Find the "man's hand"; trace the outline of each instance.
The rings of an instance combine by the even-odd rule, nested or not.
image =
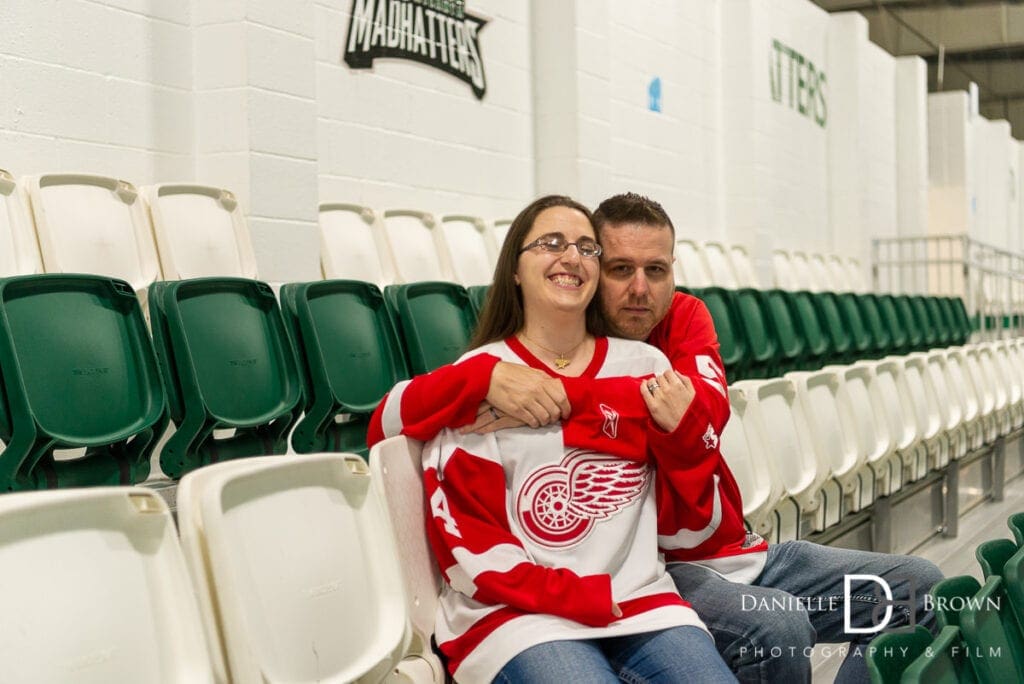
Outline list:
[[[673,432],[678,426],[694,398],[695,392],[691,380],[677,371],[670,369],[660,375],[641,381],[640,390],[654,421],[664,432]]]
[[[560,380],[552,377],[542,371],[513,363],[500,362],[494,367],[486,400],[487,404],[497,410],[501,418],[511,418],[531,427],[544,426],[569,417],[571,410],[564,388]]]

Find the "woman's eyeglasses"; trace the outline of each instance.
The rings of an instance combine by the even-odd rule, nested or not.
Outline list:
[[[575,245],[581,257],[596,258],[602,253],[602,248],[594,239],[586,236],[581,237],[575,242],[569,242],[562,233],[551,233],[542,236],[524,246],[519,250],[519,254],[537,247],[543,251],[554,254],[562,254],[571,246]]]

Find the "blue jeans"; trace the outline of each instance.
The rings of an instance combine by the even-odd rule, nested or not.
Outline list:
[[[672,564],[668,568],[682,597],[690,602],[715,637],[716,647],[741,682],[784,682],[791,684],[811,681],[810,650],[816,643],[851,643],[847,655],[836,677],[836,682],[869,682],[867,667],[862,650],[878,633],[846,633],[844,626],[844,575],[875,575],[889,584],[895,605],[886,629],[920,623],[935,632],[934,616],[922,608],[925,594],[943,575],[933,563],[921,558],[829,547],[797,540],[768,547],[766,567],[752,585],[733,584],[711,570],[687,563]],[[868,629],[881,624],[885,613],[880,585],[866,581],[850,581],[850,628]]]
[[[711,638],[701,629],[691,626],[682,626],[663,630],[620,637],[585,640],[568,640],[547,642],[527,649],[508,662],[493,680],[495,684],[528,684],[611,683],[643,684],[652,683],[677,684],[681,682],[736,682],[735,678],[720,657]]]

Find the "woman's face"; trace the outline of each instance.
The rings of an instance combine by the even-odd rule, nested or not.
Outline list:
[[[522,291],[524,308],[528,311],[534,306],[537,310],[578,311],[582,314],[595,294],[600,270],[598,257],[583,257],[576,245],[570,245],[564,252],[556,253],[538,245],[520,253],[515,278]],[[596,240],[593,228],[585,215],[574,209],[559,206],[549,208],[538,214],[531,229],[522,242],[520,249],[542,237],[561,235],[563,242],[574,243],[582,239],[586,242]]]

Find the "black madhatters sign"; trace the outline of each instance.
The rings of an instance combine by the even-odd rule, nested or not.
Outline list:
[[[343,60],[352,68],[370,68],[376,57],[408,59],[420,62],[444,71],[468,83],[478,99],[482,99],[486,91],[486,81],[478,35],[487,20],[466,13],[464,0],[353,0]]]

